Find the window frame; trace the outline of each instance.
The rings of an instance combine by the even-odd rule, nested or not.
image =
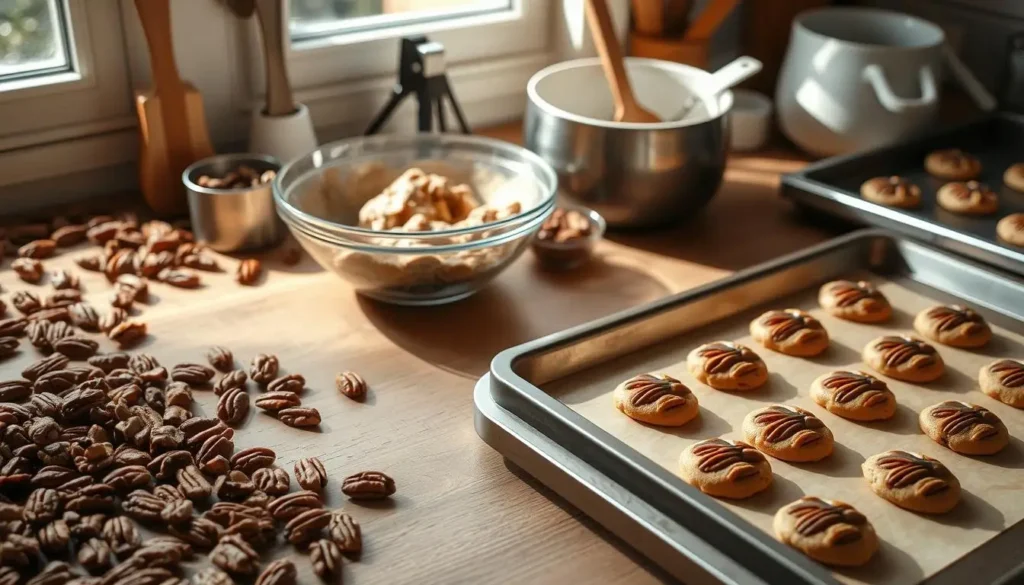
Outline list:
[[[453,68],[463,64],[548,52],[550,48],[551,26],[556,10],[549,0],[512,0],[512,10],[417,22],[380,29],[351,32],[292,43],[288,32],[289,4],[285,3],[284,31],[289,42],[285,50],[292,90],[297,92],[339,83],[384,76],[395,78],[400,38],[423,34],[444,45],[446,65]],[[249,96],[254,99],[263,98],[265,82],[261,41],[254,22],[245,28],[243,41],[248,62]],[[479,39],[487,39],[482,49]]]
[[[72,71],[2,83],[8,91],[0,91],[0,152],[130,127],[134,122],[128,75],[124,55],[125,46],[118,0],[56,0],[63,4],[64,13],[71,28],[67,33],[69,54],[72,60]]]

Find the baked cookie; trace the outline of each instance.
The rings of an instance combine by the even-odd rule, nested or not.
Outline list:
[[[879,323],[889,320],[892,314],[892,308],[887,298],[870,283],[865,281],[836,280],[825,284],[820,288],[818,298],[820,306],[833,316],[851,321],[863,323]]]
[[[931,514],[940,514],[950,511],[960,499],[961,487],[956,477],[938,460],[919,454],[898,450],[892,450],[871,456],[862,465],[862,471],[872,490],[879,496],[900,507],[917,512]]]
[[[921,196],[921,191],[918,186],[899,176],[892,176],[888,177],[877,177],[870,179],[862,184],[860,191],[863,198],[874,203],[899,208],[914,208],[920,206]]]
[[[827,500],[812,496],[805,496],[781,508],[774,517],[773,527],[777,539],[821,563],[834,566],[859,566],[865,564],[879,548],[879,541],[874,529],[867,518],[847,503],[834,500]]]
[[[1010,359],[1001,359],[982,367],[979,373],[979,384],[982,391],[987,395],[1008,405],[1018,408],[1024,408],[1024,362]]]
[[[1004,172],[1003,179],[1004,183],[1013,190],[1024,192],[1024,163],[1017,163],[1012,165]]]
[[[944,209],[953,213],[965,215],[987,215],[997,212],[999,205],[998,195],[983,184],[976,181],[968,181],[966,182],[951,182],[944,185],[938,190],[936,197],[937,203]]]
[[[822,421],[809,412],[798,407],[786,405],[772,405],[753,411],[747,415],[743,423],[743,432],[748,442],[764,453],[784,461],[797,462],[811,462],[821,460],[832,453],[834,441],[832,433]]]
[[[919,312],[914,321],[914,329],[925,337],[952,347],[969,348],[981,347],[991,340],[992,332],[988,324],[981,315],[969,308],[961,305],[937,305]]]
[[[862,353],[862,358],[865,363],[882,374],[903,381],[918,383],[934,381],[944,373],[944,362],[933,346],[917,339],[902,335],[888,335],[874,339],[866,345]]]
[[[615,407],[626,415],[635,420],[649,424],[661,426],[681,426],[693,419],[699,414],[698,400],[682,382],[665,374],[654,375],[648,374],[640,374],[621,383],[614,389],[613,398]]]
[[[681,453],[679,464],[681,477],[689,484],[712,496],[733,499],[744,499],[764,490],[771,485],[773,477],[770,465],[764,455],[746,443],[715,438],[698,442],[690,446]]]
[[[959,149],[946,149],[932,152],[926,157],[924,165],[927,172],[937,178],[955,181],[964,181],[976,178],[981,172],[981,163],[977,158]]]
[[[1000,240],[1015,246],[1024,247],[1024,213],[1013,213],[1002,218],[997,224],[996,231]]]
[[[745,346],[727,341],[719,341],[699,346],[690,352],[687,359],[688,371],[699,381],[719,390],[740,391],[753,390],[763,385],[768,380],[768,370],[763,360],[754,352]]]
[[[810,314],[798,309],[787,309],[785,310],[774,310],[766,312],[753,321],[750,326],[750,331],[753,338],[767,348],[784,354],[801,357],[817,356],[828,348],[829,340],[828,334],[820,322]]]
[[[863,372],[836,371],[819,376],[811,385],[810,396],[817,404],[833,414],[850,420],[861,421],[873,421],[889,419],[895,414],[896,406],[895,396],[885,382]]]
[[[958,453],[969,455],[988,455],[996,453],[1005,447],[1009,441],[1007,428],[995,414],[981,406],[959,401],[945,401],[922,410],[919,416],[919,425],[923,432],[931,439]]]

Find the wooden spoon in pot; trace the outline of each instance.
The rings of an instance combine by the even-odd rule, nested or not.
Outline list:
[[[614,120],[618,122],[655,123],[662,121],[656,115],[639,105],[633,93],[624,65],[621,48],[617,41],[609,11],[605,0],[586,0],[586,13],[588,24],[601,60],[605,75],[609,83],[615,105]]]

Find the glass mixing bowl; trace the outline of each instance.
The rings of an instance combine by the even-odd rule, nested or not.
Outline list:
[[[465,298],[484,286],[522,253],[553,208],[558,180],[553,169],[538,156],[521,147],[493,139],[465,135],[419,134],[410,136],[384,135],[354,138],[327,144],[285,166],[274,181],[273,191],[278,213],[302,246],[324,267],[350,282],[359,293],[385,302],[413,305],[441,304]],[[379,231],[358,227],[358,210],[406,170],[413,167],[448,177],[453,184],[468,183],[481,203],[501,206],[518,200],[522,212],[502,220],[473,227],[426,232]]]

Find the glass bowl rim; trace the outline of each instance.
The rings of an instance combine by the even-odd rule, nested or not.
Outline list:
[[[310,226],[297,223],[282,214],[282,218],[290,230],[299,231],[302,235],[326,244],[347,250],[374,254],[401,255],[447,254],[493,247],[511,242],[528,236],[539,228],[554,208],[554,200],[541,207],[547,212],[529,219],[518,225],[486,238],[460,243],[434,244],[412,247],[399,247],[378,245],[353,241],[339,240],[335,234],[328,233]],[[404,232],[372,232],[376,238],[399,239],[407,239]],[[425,232],[433,235],[443,232]],[[483,224],[489,226],[496,224]]]
[[[554,201],[557,194],[558,180],[555,170],[539,155],[519,145],[489,137],[447,133],[425,133],[410,135],[396,135],[390,134],[352,137],[323,144],[312,151],[289,162],[280,169],[272,183],[272,193],[280,215],[287,221],[286,214],[300,226],[308,224],[325,231],[367,237],[399,237],[403,239],[431,239],[439,237],[450,237],[472,234],[520,222],[528,222],[539,213],[543,214],[544,210]],[[542,171],[542,176],[534,174],[534,178],[547,192],[533,209],[501,220],[476,226],[425,232],[398,232],[350,226],[323,219],[302,211],[285,199],[281,181],[301,162],[328,149],[357,144],[377,145],[397,141],[405,145],[427,142],[441,145],[449,144],[462,145],[485,146],[497,149],[506,160],[512,160],[514,156],[530,162]],[[343,156],[331,159],[332,161],[343,160]]]

